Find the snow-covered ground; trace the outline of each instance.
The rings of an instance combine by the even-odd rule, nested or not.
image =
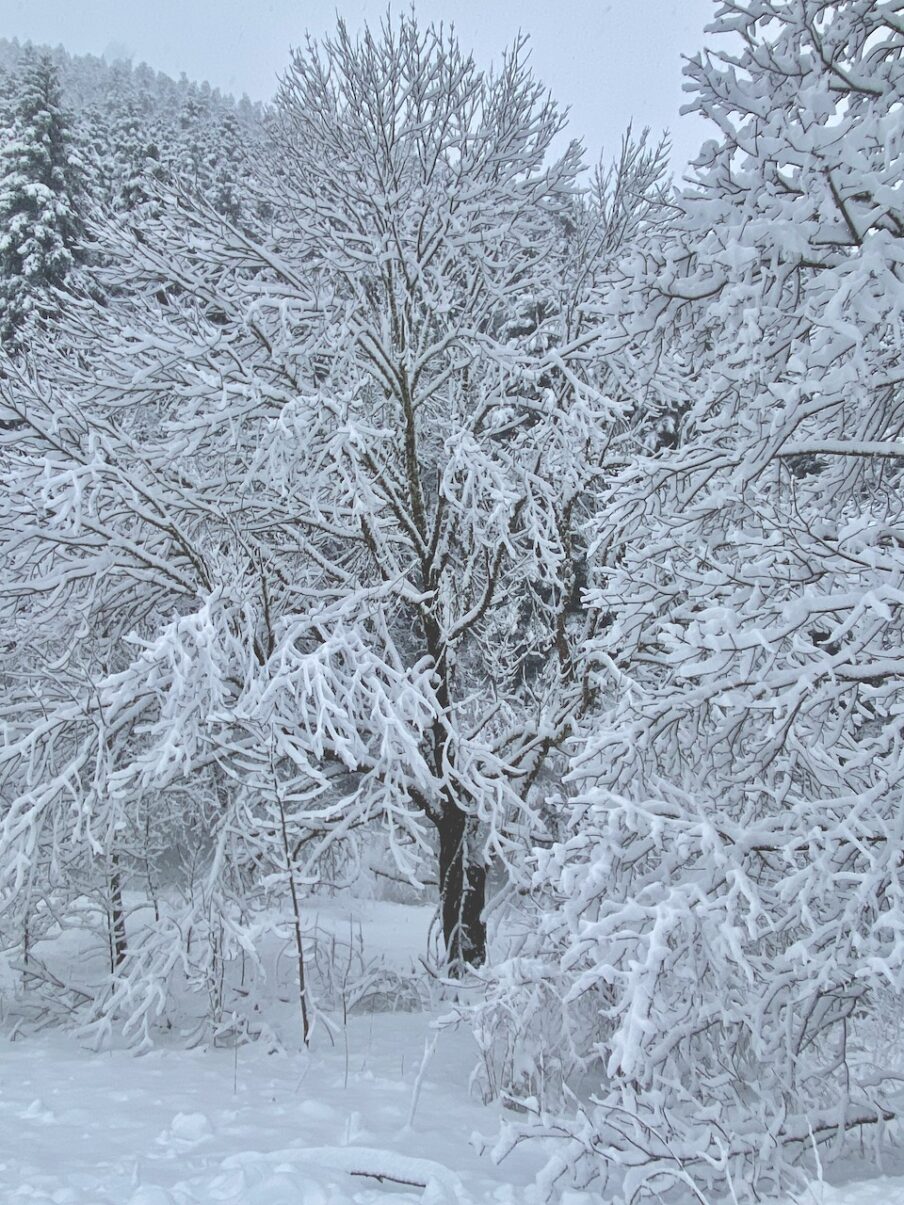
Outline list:
[[[471,1139],[474,1133],[492,1134],[495,1113],[468,1099],[467,1082],[472,1056],[465,1034],[442,1034],[424,1075],[413,1121],[412,1100],[428,1027],[426,1017],[396,1014],[354,1018],[349,1025],[348,1074],[343,1037],[308,1054],[267,1055],[262,1045],[230,1050],[161,1051],[139,1058],[122,1051],[97,1055],[60,1034],[0,1044],[3,1072],[0,1090],[0,1200],[5,1205],[251,1205],[480,1205],[525,1205],[535,1198],[530,1186],[540,1156],[523,1149],[496,1167]],[[896,1205],[904,1200],[904,1177],[880,1177],[836,1187],[815,1184],[799,1205]],[[572,1193],[567,1205],[592,1205],[593,1196]]]
[[[492,1132],[493,1114],[468,1098],[467,1083],[472,1057],[464,1034],[443,1034],[425,1072],[412,1121],[412,1102],[428,1029],[425,1016],[386,1014],[353,1018],[348,1025],[348,1064],[343,1031],[332,1048],[323,1033],[313,1052],[268,1055],[262,1044],[231,1050],[160,1051],[138,1058],[122,1050],[100,1055],[81,1049],[73,1039],[58,1034],[2,1044],[3,1077],[0,1092],[0,1201],[87,1205],[162,1205],[215,1202],[254,1205],[333,1205],[349,1202],[520,1202],[536,1165],[526,1153],[497,1167],[469,1142],[474,1131]],[[373,1178],[367,1173],[413,1182],[411,1186]]]
[[[545,1159],[540,1149],[520,1147],[499,1166],[488,1156],[500,1115],[495,1107],[481,1105],[468,1090],[476,1052],[466,1030],[433,1029],[429,1013],[381,1011],[352,1016],[330,1036],[324,1025],[315,1032],[311,1050],[269,1053],[265,1041],[233,1048],[161,1048],[139,1058],[124,1049],[97,1053],[60,1031],[0,1041],[0,1205],[374,1205],[535,1205],[534,1177]],[[318,904],[317,926],[340,930],[350,919],[363,930],[370,953],[389,952],[399,964],[425,950],[430,909],[347,899]],[[832,1186],[815,1183],[796,1205],[904,1205],[904,1177],[874,1177]],[[596,1205],[597,1196],[571,1192],[562,1205]]]
[[[343,1205],[347,1202],[519,1202],[528,1198],[528,1187],[541,1161],[538,1152],[520,1151],[499,1168],[481,1151],[480,1132],[491,1142],[498,1115],[472,1098],[468,1083],[476,1052],[465,1030],[436,1032],[425,1012],[370,1011],[315,1027],[311,1048],[269,1053],[267,1041],[231,1048],[180,1049],[171,1044],[140,1057],[121,1049],[97,1053],[60,1030],[0,1041],[0,1205],[27,1201],[71,1205],[164,1205],[213,1202],[247,1205]],[[362,933],[366,954],[402,971],[426,951],[432,908],[342,898],[309,905],[312,922],[320,933]],[[278,1021],[284,1038],[298,1027],[289,993],[277,985],[267,1021]]]

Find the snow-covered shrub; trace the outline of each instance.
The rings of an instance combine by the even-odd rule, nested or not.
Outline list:
[[[559,1020],[563,1103],[527,1100],[537,1124],[519,1130],[562,1139],[545,1182],[617,1177],[629,1199],[678,1183],[740,1196],[774,1188],[813,1147],[839,1147],[847,1133],[878,1132],[895,1113],[892,1068],[877,1061],[871,1030],[877,1007],[901,1006],[904,981],[904,395],[902,306],[904,35],[897,6],[861,1],[744,0],[722,4],[713,30],[731,34],[722,56],[702,55],[688,66],[696,108],[719,125],[678,205],[675,227],[627,262],[600,303],[613,355],[624,354],[652,410],[669,419],[668,439],[640,429],[590,533],[593,567],[590,599],[606,617],[591,652],[602,708],[574,742],[567,833],[535,862],[532,931],[478,1014],[482,1029],[499,1016],[498,993],[523,1027],[541,998]]]

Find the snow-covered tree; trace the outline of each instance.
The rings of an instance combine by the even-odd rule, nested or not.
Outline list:
[[[159,192],[156,215],[107,244],[115,286],[106,305],[69,312],[54,337],[81,354],[52,356],[39,376],[12,373],[2,385],[4,405],[23,427],[3,463],[10,481],[7,607],[34,659],[8,715],[4,763],[11,803],[3,818],[0,865],[11,916],[29,875],[67,892],[59,849],[127,867],[140,862],[133,837],[149,801],[204,854],[208,885],[229,880],[236,900],[245,873],[303,888],[340,842],[352,871],[363,839],[381,828],[403,875],[416,883],[426,861],[438,867],[446,954],[453,970],[485,958],[487,861],[516,872],[526,835],[536,827],[544,777],[590,696],[579,654],[596,620],[579,602],[580,524],[598,480],[617,404],[602,393],[606,371],[589,363],[579,295],[607,241],[593,236],[578,188],[579,149],[550,158],[563,119],[529,71],[519,42],[494,76],[481,73],[451,36],[404,19],[355,41],[341,25],[335,39],[297,54],[283,82],[256,191],[272,228],[257,240],[181,189]],[[161,996],[140,948],[131,949],[122,974],[144,982],[149,1009]],[[172,925],[156,968],[174,965]],[[92,643],[103,632],[104,663]]]
[[[0,39],[0,120],[5,128],[13,126],[11,113],[19,100],[23,61],[44,59],[53,65],[69,125],[70,162],[78,160],[80,191],[88,193],[93,207],[127,209],[137,215],[150,200],[154,180],[177,180],[198,192],[231,220],[247,219],[244,185],[259,138],[262,120],[261,108],[244,98],[237,102],[205,84],[197,84],[183,77],[177,81],[147,67],[120,60],[111,63],[95,56],[70,56],[60,47],[21,47],[17,42]]]
[[[610,351],[619,348],[652,410],[623,446],[625,463],[592,527],[592,604],[609,615],[595,643],[595,683],[604,706],[574,748],[570,833],[538,857],[529,923],[518,955],[494,976],[479,1021],[488,1063],[510,1046],[513,1021],[524,1042],[508,1077],[539,1121],[530,1129],[563,1140],[546,1180],[623,1176],[631,1200],[675,1182],[742,1194],[772,1187],[798,1158],[893,1117],[894,1068],[876,1056],[871,1027],[890,1000],[900,1010],[904,948],[902,928],[904,593],[904,425],[902,292],[904,36],[900,5],[869,0],[734,0],[720,4],[711,32],[726,36],[725,49],[690,61],[691,105],[718,127],[700,156],[671,231],[652,238],[599,302]],[[572,1111],[557,1106],[553,1082],[559,1075]]]
[[[63,105],[57,70],[49,56],[27,56],[15,85],[8,118],[10,124],[0,148],[0,339],[11,346],[19,330],[30,317],[43,318],[53,313],[57,306],[54,291],[70,285],[74,270],[82,259],[83,216],[80,212],[83,195],[74,161],[70,118]]]
[[[127,210],[137,213],[149,200],[149,185],[164,177],[163,149],[170,141],[162,107],[153,104],[153,93],[139,89],[135,74],[126,63],[115,63],[104,72],[106,87],[101,99],[86,107],[86,123],[92,134],[94,188],[99,201],[117,211]]]

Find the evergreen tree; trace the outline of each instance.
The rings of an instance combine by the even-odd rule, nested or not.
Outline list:
[[[242,187],[247,168],[241,123],[234,112],[226,110],[212,131],[213,139],[208,149],[207,171],[209,182],[206,192],[212,206],[229,221],[235,224],[241,224],[246,206],[243,202]]]
[[[11,128],[0,153],[0,340],[14,347],[25,323],[31,318],[43,318],[57,309],[54,291],[71,284],[73,270],[85,259],[82,247],[82,192],[73,158],[72,122],[63,104],[58,72],[49,55],[27,57],[11,108]]]

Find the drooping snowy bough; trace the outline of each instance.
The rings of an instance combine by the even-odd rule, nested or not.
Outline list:
[[[718,125],[718,138],[704,146],[673,232],[651,241],[599,302],[653,407],[595,525],[593,602],[611,617],[595,647],[597,685],[608,704],[585,728],[573,760],[570,835],[536,860],[531,920],[515,957],[495,973],[478,1019],[488,1067],[512,1049],[512,1028],[523,1040],[509,1079],[537,1123],[512,1129],[562,1139],[546,1181],[622,1176],[629,1199],[674,1183],[742,1193],[775,1185],[801,1155],[879,1126],[897,1112],[895,1067],[876,1039],[876,1022],[900,1010],[904,948],[904,233],[904,15],[897,3],[752,0],[721,5],[712,31],[727,35],[722,54],[700,56],[687,67],[696,109]]]

